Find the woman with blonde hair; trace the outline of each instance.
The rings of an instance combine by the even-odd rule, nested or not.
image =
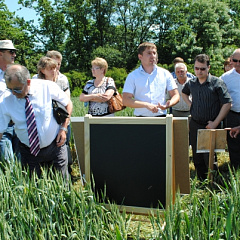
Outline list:
[[[108,67],[107,61],[105,59],[96,57],[91,63],[92,67],[92,76],[96,78],[88,81],[83,89],[82,93],[79,98],[81,102],[89,102],[89,108],[88,113],[92,115],[93,116],[114,116],[114,114],[110,114],[108,109],[108,105],[107,101],[111,98],[116,91],[116,89],[115,84],[113,79],[109,77],[105,77]]]

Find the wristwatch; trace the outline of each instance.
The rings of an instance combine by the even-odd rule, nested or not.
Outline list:
[[[64,130],[66,133],[67,134],[68,133],[68,129],[64,127],[60,127],[60,130]]]

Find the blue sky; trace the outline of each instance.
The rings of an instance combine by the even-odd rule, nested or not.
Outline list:
[[[24,19],[28,21],[28,20],[32,20],[33,19],[36,25],[37,23],[37,19],[36,12],[33,10],[26,8],[25,8],[18,4],[18,0],[5,0],[5,4],[6,4],[10,12],[14,12],[14,11],[17,13],[14,13],[20,17],[23,17]],[[17,9],[21,8],[23,9],[19,10]]]

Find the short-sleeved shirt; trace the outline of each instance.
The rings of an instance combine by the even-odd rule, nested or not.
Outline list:
[[[240,74],[235,70],[237,69],[233,68],[225,73],[220,77],[225,83],[227,87],[229,93],[232,99],[232,105],[231,110],[235,112],[240,112]]]
[[[33,108],[36,120],[37,128],[40,140],[40,148],[42,148],[50,145],[57,135],[60,127],[53,116],[52,103],[52,98],[60,102],[65,106],[69,103],[69,99],[65,93],[58,87],[56,87],[56,83],[49,81],[44,81],[40,79],[35,79],[31,81],[30,89],[28,95],[28,96]],[[5,91],[0,98],[0,134],[6,131],[9,121],[12,120],[15,124],[15,130],[18,137],[23,144],[29,146],[29,144],[27,128],[25,112],[25,108],[26,98],[18,98],[8,91]]]
[[[66,76],[63,74],[59,72],[58,77],[56,82],[59,87],[64,91],[68,90],[68,89],[70,90],[69,82]]]
[[[178,88],[171,74],[168,70],[162,68],[155,65],[154,69],[151,74],[145,72],[141,64],[141,66],[132,72],[128,75],[124,85],[123,92],[129,93],[133,95],[135,100],[146,102],[156,105],[159,103],[164,105],[166,101],[166,94],[168,91]],[[159,108],[157,113],[153,113],[149,110],[145,108],[136,108],[134,112],[135,116],[149,116],[149,117],[153,116],[163,115],[168,112]]]
[[[182,92],[187,95],[192,95],[192,102],[190,110],[191,115],[192,119],[202,124],[206,124],[210,121],[214,121],[218,115],[223,104],[229,103],[232,101],[230,95],[227,90],[226,84],[221,79],[216,77],[209,74],[206,81],[201,85],[197,77],[189,80],[185,85]]]
[[[180,99],[178,103],[173,106],[172,105],[172,109],[179,111],[182,111],[187,112],[191,109],[190,108],[184,100],[183,101],[182,94],[182,90],[184,86],[186,83],[187,82],[191,79],[189,78],[187,78],[186,82],[184,84],[180,84],[178,80],[176,79],[174,79],[177,85],[180,97]]]
[[[82,93],[87,94],[99,94],[97,93],[103,94],[109,89],[113,89],[115,92],[116,90],[115,84],[113,79],[109,77],[104,77],[104,80],[101,86],[97,87],[94,86],[94,83],[95,79],[89,80],[84,87]],[[108,110],[108,103],[106,102],[97,102],[91,101],[90,100],[89,105],[88,113],[92,115],[93,116],[103,116],[109,114],[110,114]]]

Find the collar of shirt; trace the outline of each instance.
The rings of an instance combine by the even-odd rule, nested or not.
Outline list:
[[[148,74],[144,69],[142,65],[140,65],[139,69],[141,70],[139,71],[146,73],[144,74]],[[151,73],[152,74],[155,70],[156,72],[157,67],[155,64],[153,70]]]
[[[207,83],[205,82],[210,82],[211,76],[211,74],[209,73],[206,80],[203,84]],[[198,78],[196,76],[195,81],[198,81],[196,82],[200,83]]]

